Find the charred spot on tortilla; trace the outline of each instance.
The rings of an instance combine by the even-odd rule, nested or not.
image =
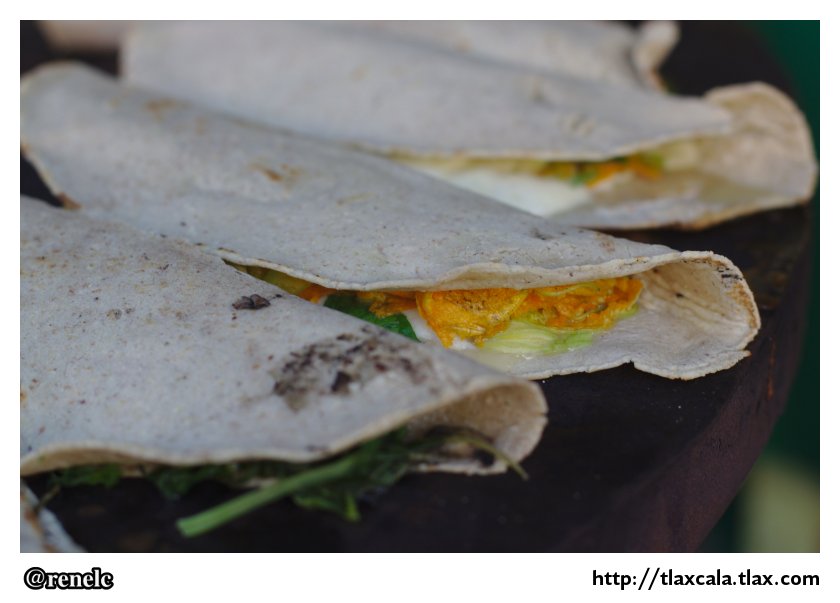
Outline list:
[[[270,168],[259,163],[251,163],[250,167],[264,175],[268,179],[273,182],[283,183],[287,186],[291,186],[300,175],[301,170],[286,164],[281,164],[282,172],[275,169]]]
[[[270,168],[257,164],[252,164],[251,167],[266,176],[270,180],[275,182],[279,182],[283,180],[283,176],[276,171]]]
[[[253,309],[260,309],[269,306],[270,302],[266,299],[259,295],[254,294],[249,297],[253,305]]]
[[[77,202],[64,193],[56,193],[56,197],[65,209],[76,210],[80,209],[81,205]]]
[[[419,360],[405,356],[406,346],[382,337],[380,332],[364,329],[360,334],[343,334],[336,338],[318,341],[290,354],[269,371],[274,383],[271,393],[282,398],[292,411],[299,412],[306,407],[309,400],[328,395],[346,395],[355,390],[362,389],[371,381],[385,373],[391,372],[405,376],[413,385],[426,384],[435,391],[440,387],[428,378],[434,372],[430,362],[426,357]]]
[[[540,231],[539,229],[535,227],[531,231],[531,235],[535,238],[539,240],[546,241],[551,240],[553,237]]]
[[[345,393],[347,390],[349,385],[352,381],[352,377],[347,373],[341,370],[339,370],[336,374],[335,378],[331,386],[331,391],[334,393]]]
[[[248,309],[253,310],[258,310],[270,306],[270,301],[257,294],[253,294],[249,296],[242,296],[231,305],[238,310]]]
[[[610,253],[614,252],[616,248],[615,245],[615,241],[613,237],[596,232],[595,236],[598,241],[601,248]]]
[[[180,103],[172,99],[156,99],[147,101],[144,106],[154,117],[155,119],[159,120],[163,119],[164,115],[168,110],[176,108]]]

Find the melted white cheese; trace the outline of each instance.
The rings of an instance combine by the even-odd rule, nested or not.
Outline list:
[[[514,173],[495,170],[490,167],[469,164],[453,167],[452,163],[443,161],[439,164],[428,160],[418,161],[400,160],[406,165],[454,185],[492,198],[500,202],[533,214],[544,217],[569,210],[591,201],[592,197],[590,190],[586,186],[576,185],[555,177],[542,177],[526,173]]]
[[[430,342],[442,345],[442,343],[435,332],[430,328],[425,320],[417,310],[407,310],[403,312],[410,323],[417,337],[420,341],[425,343]],[[450,349],[457,350],[476,350],[476,346],[470,342],[461,339],[456,337]]]
[[[538,160],[518,160],[531,166],[535,171],[509,170],[511,161],[515,164],[517,160],[499,160],[496,166],[492,160],[461,158],[422,159],[401,157],[396,159],[409,167],[464,189],[484,195],[505,204],[538,216],[545,217],[565,212],[594,201],[595,194],[621,188],[636,177],[630,172],[621,172],[599,182],[593,187],[569,182],[555,176],[540,176],[536,173],[542,165]],[[649,150],[662,158],[664,171],[677,171],[697,168],[702,162],[702,148],[697,141],[687,140],[660,145]]]

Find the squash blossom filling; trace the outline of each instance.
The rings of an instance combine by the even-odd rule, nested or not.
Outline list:
[[[532,173],[540,177],[556,178],[569,181],[573,184],[583,185],[593,187],[614,176],[623,173],[629,173],[646,180],[656,180],[661,177],[663,169],[663,160],[661,155],[654,153],[640,153],[626,157],[622,157],[600,162],[571,162],[553,161],[541,162],[528,160],[512,161],[507,165],[503,162],[493,163],[494,167],[516,172]]]
[[[502,288],[438,291],[338,291],[318,285],[263,267],[230,264],[235,267],[313,303],[320,303],[325,299],[328,306],[345,311],[347,297],[352,299],[371,322],[417,312],[445,347],[449,348],[458,341],[500,352],[524,354],[556,353],[591,343],[593,334],[610,328],[618,321],[635,313],[643,285],[641,280],[631,277],[610,278],[576,284],[521,290]],[[347,313],[366,318],[351,308]]]
[[[666,178],[669,173],[690,170],[701,160],[701,148],[691,140],[665,144],[643,152],[596,161],[574,161],[531,158],[450,156],[446,157],[421,157],[396,154],[391,156],[402,164],[464,189],[479,193],[532,214],[547,217],[608,199],[619,200],[628,195],[633,198],[633,188]]]
[[[475,158],[417,158],[394,155],[399,160],[418,168],[436,166],[449,171],[456,171],[474,168],[489,168],[500,173],[533,175],[538,177],[564,180],[573,185],[584,185],[592,188],[618,174],[630,174],[645,180],[658,180],[672,163],[669,156],[666,166],[666,152],[678,157],[687,153],[680,148],[675,152],[669,146],[661,152],[646,152],[600,161],[575,162],[531,159]]]

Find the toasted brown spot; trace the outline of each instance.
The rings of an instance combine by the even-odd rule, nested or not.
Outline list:
[[[363,334],[344,334],[339,337],[316,342],[290,354],[269,372],[274,380],[273,393],[281,397],[288,407],[297,413],[306,407],[309,401],[327,395],[347,395],[355,388],[364,388],[366,384],[385,372],[400,374],[415,384],[425,383],[431,391],[436,391],[440,384],[429,379],[433,370],[428,359],[405,355],[414,346],[382,338],[380,333],[365,329]]]
[[[543,241],[551,240],[553,237],[550,235],[544,233],[535,227],[531,229],[530,233],[533,237]]]
[[[600,247],[606,251],[606,252],[611,253],[615,251],[615,242],[613,238],[607,235],[599,233],[595,233],[595,235],[598,240]]]
[[[283,176],[276,171],[270,168],[264,166],[256,165],[253,168],[262,173],[270,180],[277,182],[283,181]]]
[[[269,301],[260,295],[254,294],[248,296],[244,296],[235,301],[232,305],[235,309],[240,310],[246,309],[255,310],[261,309],[271,305]]]
[[[37,522],[37,515],[32,507],[27,505],[24,510],[24,515],[25,519],[35,527],[39,533],[42,533],[42,528]],[[25,497],[21,494],[21,500],[25,502]]]
[[[343,393],[347,391],[349,385],[352,380],[351,376],[345,372],[340,370],[336,374],[335,378],[331,386],[331,391],[334,393]]]
[[[58,193],[55,195],[64,208],[74,210],[80,209],[81,205],[64,193]]]
[[[155,118],[159,120],[162,119],[166,111],[175,108],[180,104],[176,101],[171,99],[154,99],[146,102],[144,106]]]
[[[300,169],[284,164],[281,165],[279,170],[268,167],[259,163],[253,163],[249,166],[262,174],[272,182],[283,183],[286,187],[290,187],[297,179],[300,175]]]

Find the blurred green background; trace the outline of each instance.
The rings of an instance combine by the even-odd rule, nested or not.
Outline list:
[[[767,447],[750,474],[739,494],[701,548],[705,552],[798,552],[819,551],[819,188],[812,206],[812,275],[805,343],[800,367],[785,412],[776,427]],[[779,61],[792,87],[795,99],[806,116],[813,135],[816,152],[819,158],[819,57],[820,21],[774,21],[746,23]]]

